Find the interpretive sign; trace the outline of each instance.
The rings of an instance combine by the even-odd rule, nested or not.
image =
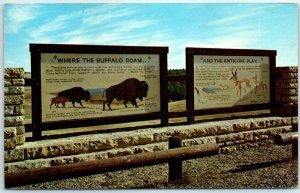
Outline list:
[[[264,103],[270,103],[270,77],[269,58],[262,56],[217,56],[195,55],[194,58],[194,87],[196,91],[194,94],[195,101],[194,105],[195,109],[203,109],[223,107],[231,107],[237,105],[259,104]]]
[[[30,44],[32,59],[32,78],[39,79],[40,86],[35,86],[32,91],[37,93],[39,100],[33,100],[33,108],[40,106],[41,122],[44,125],[63,121],[66,122],[77,122],[86,118],[86,124],[89,125],[89,120],[93,119],[93,124],[106,122],[125,122],[119,117],[127,117],[131,115],[158,115],[164,111],[161,104],[164,93],[161,83],[167,70],[166,57],[168,49],[164,47],[137,47],[115,46],[61,45]],[[146,117],[151,120],[151,116]],[[34,73],[38,68],[38,72]]]
[[[122,115],[147,113],[160,111],[160,92],[159,55],[144,55],[140,54],[136,55],[124,54],[71,54],[48,53],[41,53],[41,81],[42,87],[41,91],[42,101],[42,121],[44,122],[71,119],[89,118]],[[59,104],[64,102],[66,104]]]
[[[189,86],[190,93],[192,97],[193,104],[189,104],[194,111],[212,110],[214,109],[218,111],[231,109],[235,107],[239,107],[238,110],[258,108],[269,108],[272,100],[272,92],[273,85],[271,84],[272,80],[272,70],[275,66],[275,61],[276,51],[264,50],[246,50],[224,49],[187,48],[187,71],[192,79]]]

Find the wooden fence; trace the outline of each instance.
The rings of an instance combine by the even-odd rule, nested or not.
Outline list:
[[[7,188],[36,183],[56,180],[90,175],[119,170],[159,164],[169,162],[169,177],[170,175],[169,182],[182,182],[182,167],[178,168],[178,164],[182,166],[182,160],[192,159],[219,154],[219,146],[215,143],[209,143],[201,145],[186,147],[180,147],[181,139],[175,137],[170,140],[171,143],[175,141],[175,144],[169,144],[172,149],[161,151],[144,153],[133,155],[110,158],[93,161],[83,162],[58,166],[24,171],[12,173],[5,173],[5,187]],[[23,180],[16,180],[21,179]]]

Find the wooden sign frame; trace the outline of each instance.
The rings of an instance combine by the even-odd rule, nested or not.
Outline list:
[[[32,77],[32,125],[33,139],[36,140],[40,139],[44,130],[67,128],[88,126],[109,124],[127,122],[161,119],[161,125],[166,125],[168,121],[167,119],[168,109],[167,82],[167,61],[168,47],[150,47],[128,46],[114,46],[92,45],[79,45],[57,44],[30,44]],[[42,122],[42,115],[41,72],[41,55],[45,53],[56,53],[79,54],[130,54],[150,54],[154,54],[159,56],[159,73],[160,85],[158,85],[160,90],[160,111],[148,113],[127,115],[94,118],[80,119],[46,122]]]
[[[194,122],[194,117],[197,116],[213,114],[220,114],[236,112],[251,111],[257,110],[270,109],[272,115],[273,114],[275,105],[276,97],[275,89],[276,89],[275,81],[276,55],[277,54],[276,50],[262,50],[240,49],[227,49],[205,48],[198,48],[186,47],[186,59],[187,81],[187,85],[186,89],[187,97],[186,102],[188,114],[187,119],[188,123],[190,124]],[[206,109],[195,109],[194,88],[194,83],[195,79],[194,74],[194,55],[221,56],[258,56],[269,57],[269,71],[270,83],[269,81],[270,89],[270,102],[261,104],[239,105],[234,106],[230,107],[214,108]]]

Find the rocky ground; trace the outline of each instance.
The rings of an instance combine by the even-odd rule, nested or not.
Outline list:
[[[294,188],[298,186],[298,162],[291,159],[291,146],[270,146],[238,151],[226,154],[221,154],[209,157],[190,160],[183,162],[183,183],[168,183],[168,169],[167,164],[163,164],[154,166],[150,166],[95,175],[76,178],[22,186],[14,189],[140,189],[152,189],[211,188]]]

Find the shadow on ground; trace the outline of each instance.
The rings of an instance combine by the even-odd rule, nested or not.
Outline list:
[[[231,170],[228,172],[236,173],[250,171],[258,169],[265,168],[275,165],[280,164],[285,162],[287,160],[281,160],[279,161],[264,162],[260,163],[255,163],[247,165],[241,165],[236,169]]]

